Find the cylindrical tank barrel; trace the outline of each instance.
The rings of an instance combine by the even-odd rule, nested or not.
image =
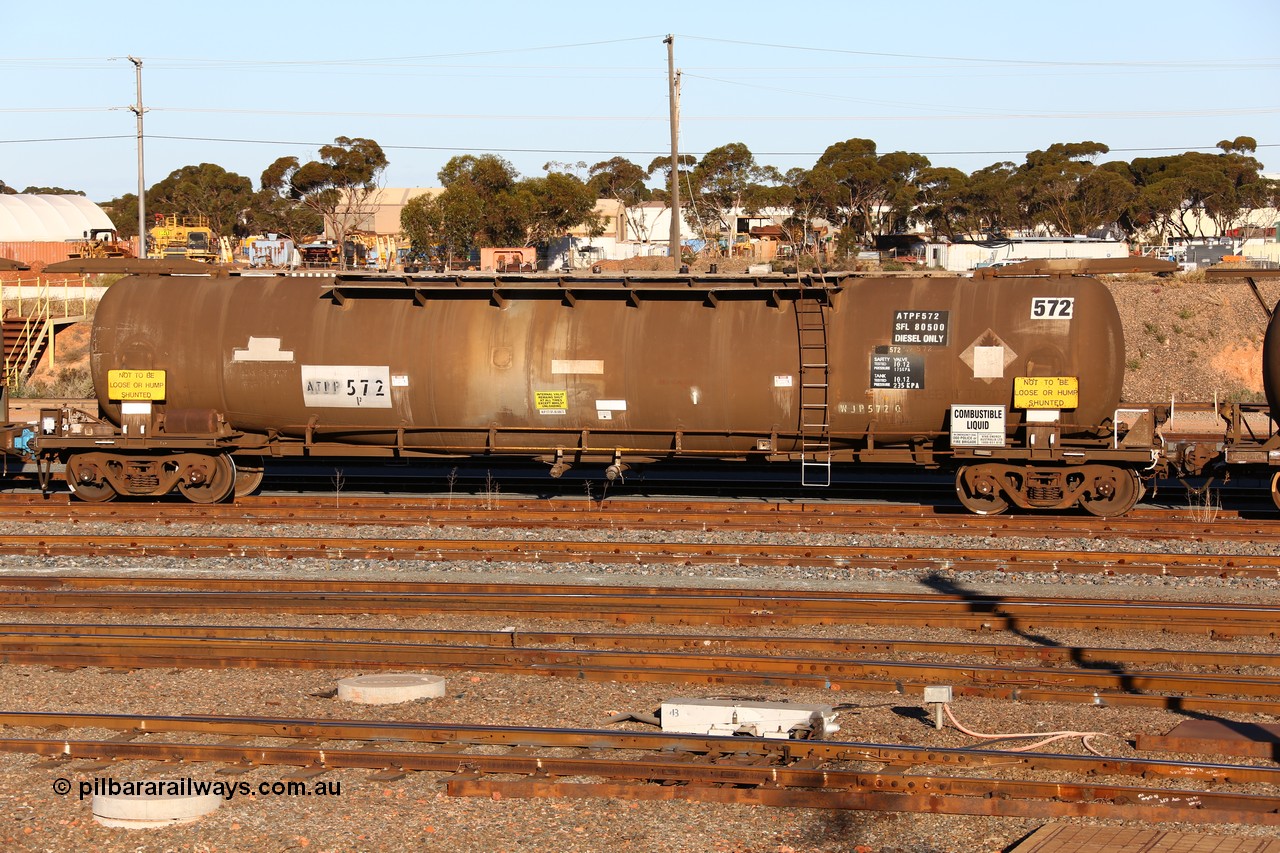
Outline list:
[[[1262,374],[1265,396],[1274,420],[1280,415],[1280,309],[1272,312],[1265,334],[1262,355]]]
[[[106,373],[118,369],[166,371],[164,407],[216,410],[237,430],[297,436],[316,428],[332,440],[437,448],[479,447],[497,451],[591,444],[670,453],[677,433],[681,450],[734,454],[756,450],[759,436],[778,435],[781,452],[798,446],[803,407],[821,406],[834,446],[857,444],[871,431],[879,442],[944,431],[951,404],[1006,405],[1011,427],[1022,417],[1013,407],[1013,379],[1022,376],[1077,377],[1079,405],[1062,415],[1065,434],[1111,417],[1119,399],[1125,353],[1119,318],[1107,288],[1089,278],[845,278],[823,289],[803,289],[781,276],[757,283],[698,280],[660,288],[585,281],[491,287],[396,280],[380,284],[300,277],[134,277],[112,284],[96,311],[91,364],[102,410],[118,423],[120,402],[110,398]]]

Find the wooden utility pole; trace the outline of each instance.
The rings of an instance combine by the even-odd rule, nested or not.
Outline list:
[[[138,230],[139,248],[138,257],[143,258],[147,257],[147,242],[145,197],[143,116],[145,111],[142,98],[142,60],[129,55],[128,60],[135,65],[136,87],[136,104],[130,109],[136,113],[137,130],[138,190],[137,194],[138,208]]]
[[[674,35],[668,35],[664,41],[667,46],[670,112],[671,159],[670,176],[670,197],[671,217],[669,237],[669,256],[676,259],[678,267],[681,256],[680,236],[681,232],[681,208],[679,190],[679,152],[678,148],[679,126],[679,83],[674,67]]]

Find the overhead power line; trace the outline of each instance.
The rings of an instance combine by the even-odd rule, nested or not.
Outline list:
[[[1031,112],[1027,111],[944,112],[952,108],[941,105],[917,104],[839,97],[839,99],[874,105],[912,106],[924,110],[943,111],[921,115],[904,114],[894,115],[853,114],[785,115],[787,122],[885,122],[1021,120],[1069,120],[1092,119],[1125,120],[1158,118],[1245,117],[1280,113],[1280,105],[1234,108],[1149,110]],[[148,108],[148,112],[286,117],[482,121],[665,123],[669,117],[662,115],[645,115],[430,113],[355,111],[156,106]],[[739,115],[686,114],[683,119],[688,122],[709,123],[778,122],[779,115],[755,113]],[[38,108],[0,107],[0,113],[83,112],[103,112],[121,109],[117,107]],[[725,84],[729,81],[701,78]]]
[[[573,49],[661,39],[663,35],[648,35],[615,39],[548,45],[535,45],[472,51],[403,56],[335,59],[270,60],[266,59],[213,59],[186,57],[147,57],[148,63],[167,68],[195,67],[248,68],[303,66],[348,66],[357,65],[380,66],[393,63],[414,62],[427,60],[526,53]],[[34,63],[54,63],[65,62],[78,64],[124,57],[11,57],[0,60],[0,65],[28,65]],[[173,66],[165,63],[180,63]]]
[[[972,63],[990,63],[1014,66],[1030,66],[1126,68],[1135,67],[1199,68],[1236,67],[1244,60],[1239,56],[1220,60],[1136,60],[1110,61],[1077,61],[1013,59],[991,56],[975,57],[866,51],[843,48],[831,48],[759,42],[681,35],[682,39],[712,43],[819,53],[899,59]],[[1259,57],[1252,61],[1266,62],[1275,61],[1278,57]]]
[[[659,156],[669,154],[666,150],[529,148],[435,145],[379,144],[385,150],[409,150],[476,153],[519,153],[573,155],[616,155]],[[299,148],[317,148],[333,142],[214,137],[148,134],[147,139],[215,143],[272,145]],[[1200,145],[1109,148],[1109,153],[1144,153],[1218,150],[1216,144]],[[133,139],[131,134],[118,135],[15,139],[0,139],[0,144],[11,144],[90,141],[116,139]],[[1000,156],[1026,154],[1032,149],[1014,150],[946,150],[913,152],[928,156]],[[753,151],[756,157],[781,156],[821,156],[822,151]],[[1256,145],[1258,149],[1280,147],[1280,143],[1264,143]],[[700,157],[707,152],[686,151]]]
[[[114,135],[80,136],[72,137],[49,137],[43,138],[9,139],[0,140],[0,144],[46,143],[50,142],[87,141],[107,140],[116,139],[131,139],[135,137],[131,134],[118,134]]]

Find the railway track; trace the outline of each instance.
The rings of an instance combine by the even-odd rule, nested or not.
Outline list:
[[[786,685],[824,690],[920,693],[927,684],[953,684],[960,695],[1019,700],[1266,714],[1280,695],[1280,656],[1274,654],[1053,646],[1043,632],[1061,628],[1215,636],[1275,636],[1280,606],[979,596],[960,593],[894,594],[502,584],[454,584],[411,582],[283,581],[265,592],[256,580],[157,578],[12,576],[4,579],[0,607],[12,613],[110,612],[117,619],[155,613],[240,614],[379,614],[401,618],[430,614],[507,621],[533,618],[596,622],[738,625],[883,625],[1004,631],[1038,638],[1039,645],[642,633],[599,633],[590,631],[345,629],[275,626],[37,623],[0,624],[0,663],[100,667],[448,669],[529,674],[601,681],[656,681],[719,685]]]
[[[59,523],[218,523],[223,524],[415,527],[419,526],[556,530],[593,530],[752,531],[841,534],[916,534],[944,536],[1129,538],[1199,542],[1247,539],[1256,542],[1280,542],[1280,532],[1273,518],[1249,516],[1212,506],[1136,510],[1121,518],[1100,519],[1081,515],[1013,515],[977,516],[953,507],[887,505],[845,502],[732,501],[615,499],[599,502],[583,499],[532,499],[452,497],[415,498],[261,496],[238,499],[234,504],[195,505],[174,502],[93,504],[73,501],[66,495],[0,494],[0,521]]]
[[[1052,660],[1029,666],[1004,658],[994,663],[973,662],[977,656],[1008,653],[1008,647],[951,645],[944,654],[938,646],[873,643],[877,657],[850,657],[859,644],[801,639],[788,643],[792,648],[749,649],[750,639],[727,638],[723,645],[703,637],[673,641],[649,637],[571,635],[557,641],[548,635],[501,632],[434,634],[388,631],[330,633],[284,628],[226,627],[172,629],[166,626],[24,625],[0,626],[0,662],[19,665],[173,668],[248,668],[401,670],[420,668],[511,673],[601,681],[651,681],[717,685],[787,686],[919,695],[928,684],[950,684],[959,696],[1082,704],[1170,708],[1208,712],[1269,713],[1280,693],[1280,673],[1276,656],[1267,654],[1203,655],[1197,660],[1211,668],[1196,672],[1175,654],[1132,653],[1121,649],[1064,649]],[[1141,660],[1180,668],[1175,671],[1133,669]],[[958,659],[906,659],[924,654]],[[807,655],[795,648],[816,645]]]
[[[628,623],[709,624],[726,626],[835,625],[887,625],[1029,632],[1048,629],[1070,629],[1191,633],[1223,639],[1239,636],[1275,637],[1280,631],[1280,603],[1254,604],[976,594],[952,589],[921,593],[861,593],[855,592],[556,584],[468,583],[271,579],[268,591],[260,579],[161,577],[10,575],[0,577],[0,611],[96,611],[123,614],[165,613],[378,614],[413,616],[436,614]]]
[[[219,774],[235,777],[264,767],[295,767],[294,779],[346,769],[368,770],[381,782],[418,772],[447,773],[447,792],[454,796],[602,796],[633,799],[681,799],[777,806],[1009,816],[1078,816],[1163,822],[1280,825],[1280,799],[1277,795],[1223,791],[1222,785],[1277,787],[1280,771],[1272,767],[974,749],[931,749],[889,744],[679,735],[651,732],[245,717],[144,717],[120,715],[0,713],[4,728],[56,730],[57,736],[0,737],[0,751],[47,756],[58,767],[78,762],[154,761],[219,764]],[[1002,776],[1014,768],[1056,778],[1011,780]],[[1107,780],[1162,779],[1178,787],[1126,784]],[[110,737],[70,736],[72,730],[116,732]]]
[[[875,547],[829,543],[795,544],[694,543],[532,538],[395,538],[373,535],[363,537],[251,535],[204,536],[101,533],[87,531],[81,534],[11,534],[0,539],[0,553],[40,557],[139,557],[360,560],[371,561],[569,563],[586,565],[631,564],[800,567],[842,570],[849,569],[1006,572],[1076,573],[1189,577],[1280,578],[1280,555],[1223,555],[1137,551],[1078,551],[987,548]]]

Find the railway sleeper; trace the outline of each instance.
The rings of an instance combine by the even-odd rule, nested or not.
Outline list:
[[[1123,515],[1133,508],[1145,491],[1138,474],[1132,469],[1110,464],[1089,464],[1066,467],[1045,467],[992,462],[960,467],[957,471],[956,492],[965,508],[977,514],[990,515],[1005,512],[1011,505],[1028,510],[1064,510],[1079,506],[1094,516],[1109,517]]]

